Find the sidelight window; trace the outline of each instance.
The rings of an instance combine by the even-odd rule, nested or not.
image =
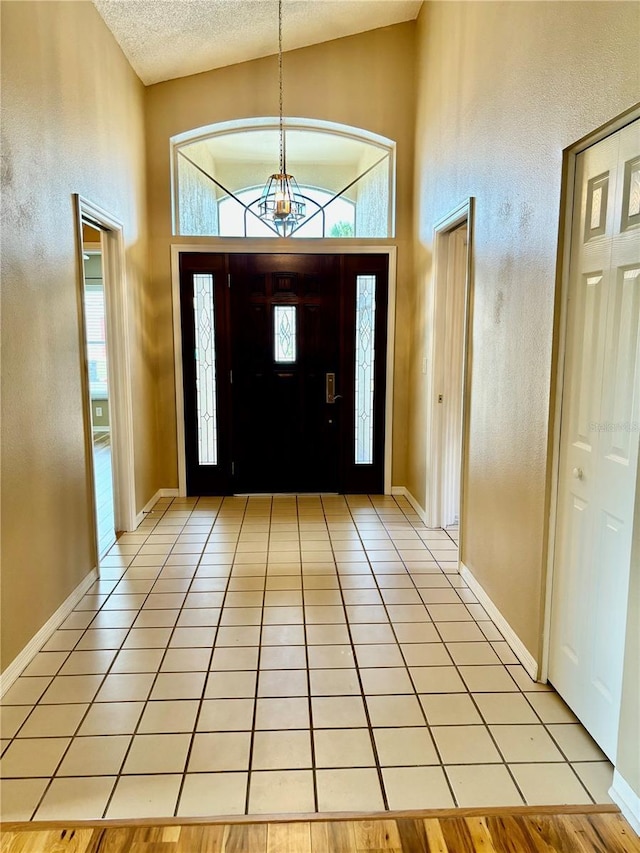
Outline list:
[[[358,275],[356,281],[355,380],[355,464],[373,464],[373,433],[374,419],[373,415],[375,351],[374,347],[375,333],[375,299],[376,275]]]
[[[199,465],[216,465],[218,460],[217,434],[216,369],[215,346],[214,294],[214,278],[212,274],[193,274],[194,288],[195,357],[196,367],[196,385],[198,440]]]

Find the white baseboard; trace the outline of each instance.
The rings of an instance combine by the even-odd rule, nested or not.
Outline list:
[[[404,486],[392,486],[391,490],[391,494],[397,496],[403,496],[408,500],[412,507],[423,522],[426,523],[426,513],[412,493]]]
[[[179,497],[179,488],[164,488],[159,490],[159,496],[164,498],[165,497],[173,497],[171,498]]]
[[[93,569],[81,582],[17,656],[0,675],[0,696],[3,696],[37,654],[51,637],[55,631],[69,615],[88,590],[98,578],[97,570]]]
[[[636,833],[640,836],[640,797],[630,786],[617,770],[614,770],[613,780],[612,785],[608,793],[611,798],[619,807],[623,815]]]
[[[504,637],[507,643],[518,659],[533,680],[538,680],[538,666],[537,662],[526,648],[500,611],[465,564],[460,564],[460,574]]]
[[[141,511],[136,515],[136,527],[143,521],[145,517],[151,510],[155,504],[160,498],[169,497],[179,497],[179,490],[176,488],[164,488],[162,489],[158,489],[151,499],[147,502]]]

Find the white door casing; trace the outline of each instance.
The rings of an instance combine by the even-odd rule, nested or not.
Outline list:
[[[82,223],[85,221],[102,232],[103,272],[108,343],[108,362],[110,397],[110,406],[115,521],[116,531],[133,531],[137,526],[135,492],[132,385],[129,331],[129,312],[125,266],[124,228],[121,222],[94,203],[78,194],[74,195],[79,301],[82,309],[79,313],[83,359],[83,378],[85,406],[85,440],[91,469],[90,499],[95,514],[91,421],[88,405],[89,387],[85,340],[83,255],[82,242]]]
[[[460,529],[460,556],[464,550],[464,494],[462,473],[465,469],[466,445],[468,438],[468,420],[472,350],[471,339],[473,304],[473,239],[475,208],[475,197],[469,198],[434,225],[434,272],[430,298],[427,302],[426,328],[433,329],[422,371],[428,374],[427,435],[427,462],[425,466],[426,524],[430,527],[440,527],[452,523],[444,520],[449,506],[458,513]]]
[[[633,518],[640,425],[640,120],[578,154],[576,165],[567,311],[567,329],[561,418],[555,551],[551,605],[549,679],[611,760],[615,759],[622,679]]]
[[[467,252],[467,222],[449,234],[448,240],[447,283],[445,319],[444,362],[443,368],[444,378],[442,388],[443,398],[442,427],[443,433],[442,454],[441,525],[447,527],[458,524],[460,515],[463,393],[467,272],[468,265]]]

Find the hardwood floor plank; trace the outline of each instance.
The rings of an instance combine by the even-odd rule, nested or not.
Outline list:
[[[507,813],[490,810],[484,815],[472,810],[457,813],[405,814],[396,817],[376,816],[352,818],[346,815],[340,820],[298,819],[269,821],[266,817],[229,823],[192,822],[184,825],[164,822],[153,824],[138,820],[128,825],[73,826],[9,825],[0,838],[0,853],[640,853],[640,840],[620,814],[610,810],[600,813],[586,807],[582,812],[574,810],[564,814],[547,810],[540,814],[518,810]]]
[[[356,850],[360,853],[369,853],[369,851],[377,851],[402,849],[398,829],[394,820],[355,821],[355,828]]]
[[[465,818],[449,818],[441,821],[443,829],[443,835],[448,847],[456,853],[474,853],[474,843]]]
[[[535,823],[529,822],[529,816],[517,815],[495,815],[487,818],[487,826],[494,845],[499,852],[515,850],[519,853],[556,853],[557,847],[549,845],[540,833]]]
[[[1,849],[2,853],[50,853],[86,853],[94,833],[93,828],[81,829],[56,829],[30,833],[10,834],[8,838],[3,837]]]
[[[265,853],[267,846],[267,838],[268,824],[244,824],[242,825],[227,825],[224,837],[223,849],[224,853]]]
[[[311,823],[281,823],[279,824],[269,824],[267,832],[267,843],[266,847],[267,853],[311,853],[312,849],[311,832]]]
[[[114,827],[109,829],[105,828],[94,829],[94,834],[88,847],[85,853],[131,853],[131,847],[135,831],[133,827]]]
[[[225,825],[211,825],[209,826],[183,826],[181,829],[179,839],[174,853],[224,853]]]
[[[449,853],[449,849],[442,830],[441,821],[437,819],[425,819],[424,824],[427,837],[428,847],[430,853]],[[458,853],[455,850],[450,853]]]
[[[356,850],[355,831],[354,822],[323,822],[312,823],[311,827],[312,853],[352,853]]]
[[[602,815],[578,815],[581,823],[586,822],[590,824],[598,841],[601,845],[601,848],[609,853],[640,853],[640,838],[634,833],[621,815],[607,815],[605,820]]]
[[[401,842],[401,849],[413,853],[429,853],[429,846],[424,822],[418,819],[408,818],[397,818],[396,822]]]
[[[465,818],[465,822],[470,834],[474,849],[478,853],[499,853],[494,846],[486,820],[483,816]]]

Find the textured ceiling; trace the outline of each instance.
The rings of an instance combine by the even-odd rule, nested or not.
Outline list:
[[[147,85],[277,53],[277,0],[93,0],[94,4],[140,78]],[[283,47],[285,51],[417,18],[423,0],[283,0]]]

